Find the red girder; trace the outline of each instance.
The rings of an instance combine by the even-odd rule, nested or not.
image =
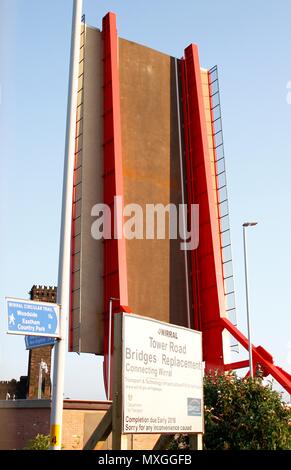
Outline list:
[[[291,375],[278,366],[274,365],[272,356],[260,346],[256,347],[252,345],[252,349],[253,361],[255,366],[259,364],[263,369],[264,375],[270,375],[291,395]],[[225,327],[233,337],[247,350],[249,346],[248,339],[227,319],[222,317],[221,321],[221,325],[222,331]]]
[[[222,259],[218,220],[212,182],[211,165],[207,137],[206,123],[201,80],[201,71],[197,45],[190,45],[185,51],[185,57],[181,62],[182,91],[184,122],[184,135],[188,205],[199,204],[200,208],[200,240],[198,249],[190,252],[191,266],[191,279],[192,283],[194,328],[201,330],[203,334],[203,356],[208,370],[213,369],[230,370],[249,366],[248,360],[224,365],[222,332],[225,327],[231,334],[244,348],[248,349],[248,340],[225,316],[225,302],[224,293]],[[272,356],[265,349],[260,346],[256,348],[252,346],[253,356],[255,366],[260,365],[265,376],[270,374],[291,394],[291,376],[281,368],[274,365]]]
[[[207,369],[223,368],[223,344],[219,321],[225,310],[221,252],[219,230],[212,182],[211,165],[208,145],[204,103],[202,91],[201,72],[197,45],[190,45],[185,51],[185,58],[181,62],[182,89],[186,170],[188,203],[189,209],[191,204],[199,204],[200,216],[200,237],[198,249],[190,252],[192,280],[194,328],[201,330],[203,334],[203,354]]]
[[[229,363],[224,365],[224,370],[227,371],[239,369],[249,367],[249,362],[248,360],[244,360],[242,361],[238,361],[233,363]]]
[[[104,52],[103,64],[104,70],[104,140],[103,144],[104,162],[104,203],[108,205],[111,209],[111,238],[104,241],[104,371],[105,387],[107,384],[107,378],[108,356],[109,346],[108,342],[109,324],[109,300],[111,296],[120,299],[118,303],[114,303],[113,313],[121,311],[127,311],[128,300],[126,256],[126,245],[123,232],[118,240],[114,236],[114,199],[116,196],[121,197],[121,206],[120,208],[123,212],[123,180],[121,134],[120,100],[118,56],[118,38],[116,24],[116,16],[112,13],[108,13],[103,20],[103,28],[102,32]],[[112,339],[113,337],[113,326],[112,324]]]

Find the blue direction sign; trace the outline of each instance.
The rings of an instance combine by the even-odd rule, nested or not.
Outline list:
[[[29,336],[27,336],[25,337],[25,341],[26,349],[29,350],[34,349],[51,345],[55,345],[57,339],[49,337]]]
[[[7,332],[10,334],[56,338],[59,338],[59,323],[60,307],[56,304],[41,302],[27,301],[18,299],[6,298],[8,328]]]

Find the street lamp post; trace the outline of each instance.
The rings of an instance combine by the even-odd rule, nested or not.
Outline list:
[[[111,380],[111,350],[112,344],[111,346],[112,340],[112,319],[113,305],[113,301],[119,301],[120,299],[118,298],[110,297],[109,302],[109,328],[108,349],[108,363],[107,372],[108,370],[107,379],[107,400],[110,400]]]
[[[253,378],[254,376],[253,366],[252,347],[251,330],[250,319],[249,298],[248,277],[247,254],[246,228],[249,227],[256,226],[258,222],[247,222],[243,224],[243,231],[244,253],[244,257],[245,277],[245,281],[246,299],[247,321],[248,334],[249,352],[249,357],[250,377]]]
[[[71,270],[70,266],[71,254],[72,218],[72,198],[74,182],[75,143],[76,131],[76,121],[78,90],[78,84],[80,53],[81,29],[81,21],[83,0],[74,0],[73,5],[73,11],[70,68],[67,118],[65,152],[63,186],[61,227],[58,280],[57,303],[61,305],[60,326],[60,337],[55,346],[51,412],[50,426],[51,430],[51,450],[61,450],[62,444],[63,404],[64,382],[66,348],[67,326],[70,304],[70,280]]]

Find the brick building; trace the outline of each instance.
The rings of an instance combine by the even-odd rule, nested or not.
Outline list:
[[[19,381],[13,379],[10,381],[1,381],[0,384],[0,400],[26,399],[27,389],[27,380],[28,380],[27,376],[22,376]]]
[[[50,398],[51,394],[51,381],[50,377],[51,367],[52,346],[46,346],[44,347],[30,350],[29,354],[28,377],[28,388],[27,399],[35,399],[38,397],[38,393],[40,369],[40,364],[42,360],[47,364],[48,369],[48,373],[42,372],[42,398]],[[57,287],[52,287],[40,286],[34,285],[30,292],[30,299],[34,301],[56,303]]]

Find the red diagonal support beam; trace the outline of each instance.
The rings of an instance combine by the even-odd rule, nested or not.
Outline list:
[[[264,349],[260,347],[257,348],[252,345],[252,353],[254,362],[261,364],[265,370],[267,372],[291,395],[291,375],[286,372],[282,368],[278,367],[271,362],[272,358],[268,353],[264,354]],[[222,329],[226,328],[233,337],[246,349],[250,348],[249,347],[248,339],[226,318],[221,318]]]
[[[224,370],[226,371],[240,369],[244,368],[249,367],[249,360],[244,360],[242,361],[238,361],[234,363],[225,364],[224,366]]]

